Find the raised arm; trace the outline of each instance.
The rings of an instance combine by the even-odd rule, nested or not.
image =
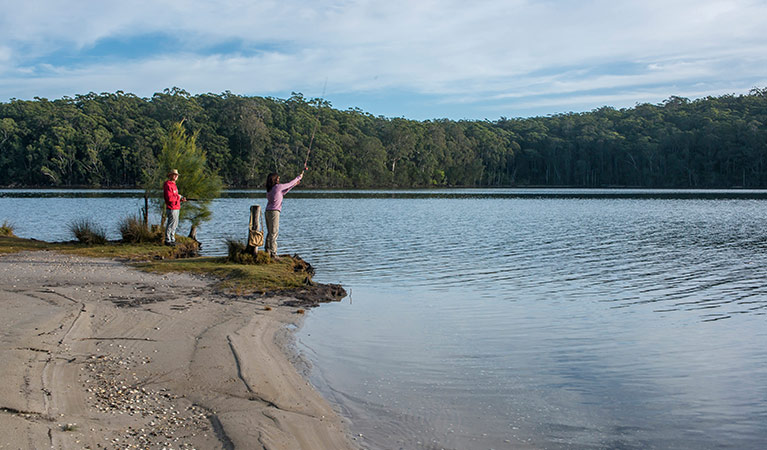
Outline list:
[[[282,193],[284,194],[286,193],[298,184],[299,184],[303,176],[303,171],[302,173],[291,181],[281,186]]]

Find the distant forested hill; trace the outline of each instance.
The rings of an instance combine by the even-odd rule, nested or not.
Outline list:
[[[317,127],[309,164],[311,169],[304,186],[341,188],[455,186],[570,186],[585,187],[618,186],[698,188],[727,187],[767,188],[767,89],[753,89],[748,95],[713,97],[696,100],[672,97],[658,105],[641,104],[629,109],[601,108],[590,112],[492,121],[412,120],[374,116],[357,109],[339,111],[318,99],[308,100],[298,93],[287,99],[238,96],[232,93],[195,95],[173,88],[144,99],[124,92],[80,95],[72,98],[0,102],[0,186],[137,186],[154,163],[162,139],[172,123],[183,120],[188,132],[198,133],[197,143],[207,151],[208,160],[229,186],[261,186],[267,173],[277,171],[290,178],[301,170],[313,129]]]

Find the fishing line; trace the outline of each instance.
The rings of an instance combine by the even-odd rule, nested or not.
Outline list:
[[[308,170],[308,165],[307,167],[309,157],[314,139],[316,131],[320,122],[320,113],[323,100],[325,95],[327,84],[327,78],[326,78],[323,89],[322,94],[318,102],[317,120],[314,125],[310,139],[310,141],[307,152],[304,164],[304,170]]]

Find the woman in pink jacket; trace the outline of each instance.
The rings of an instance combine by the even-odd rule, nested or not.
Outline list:
[[[303,170],[302,173],[290,182],[282,184],[279,183],[280,179],[279,175],[275,173],[270,173],[266,178],[267,205],[265,215],[266,219],[267,235],[265,242],[265,251],[269,253],[272,257],[276,257],[277,247],[276,241],[278,236],[279,228],[279,219],[284,195],[294,187],[299,184],[304,174]]]

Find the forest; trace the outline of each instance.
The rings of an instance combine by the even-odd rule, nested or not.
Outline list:
[[[748,94],[695,99],[672,97],[659,104],[641,104],[623,109],[604,107],[589,112],[489,121],[441,119],[422,121],[371,115],[359,109],[338,110],[322,98],[309,99],[296,92],[289,99],[243,96],[230,93],[193,95],[176,87],[146,98],[123,92],[80,95],[58,99],[11,100],[0,104],[0,187],[138,187],[156,166],[164,137],[179,120],[206,153],[208,163],[228,187],[261,187],[268,172],[282,173],[285,180],[301,171],[311,141],[310,170],[302,186],[320,188],[506,187],[548,186],[555,187],[734,188],[767,188],[767,88],[751,90]]]

